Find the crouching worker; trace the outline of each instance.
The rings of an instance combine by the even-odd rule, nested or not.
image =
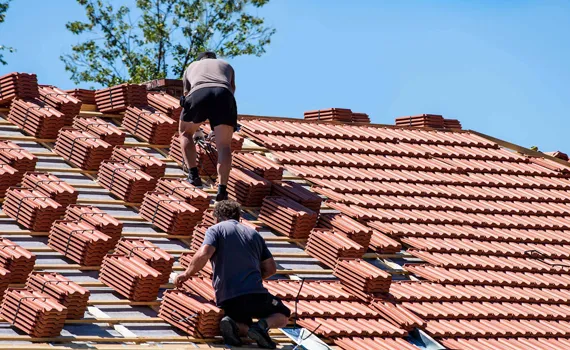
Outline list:
[[[186,271],[178,276],[174,282],[177,287],[201,270],[210,259],[213,271],[213,285],[215,292],[217,305],[224,310],[225,316],[221,321],[221,332],[226,344],[234,346],[241,346],[241,336],[248,336],[257,342],[258,346],[265,348],[273,349],[277,347],[268,334],[268,329],[286,327],[291,311],[284,305],[280,299],[272,295],[264,288],[262,280],[274,275],[276,271],[276,264],[261,235],[254,230],[239,223],[241,209],[239,203],[232,200],[225,200],[217,203],[214,210],[214,216],[218,223],[208,229],[202,246],[194,256]],[[253,318],[259,319],[257,323],[253,323]]]

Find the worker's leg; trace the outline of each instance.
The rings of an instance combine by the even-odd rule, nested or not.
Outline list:
[[[187,122],[181,120],[179,126],[180,140],[183,158],[185,163],[189,170],[188,179],[189,182],[196,186],[202,186],[201,180],[199,176],[199,172],[197,167],[196,154],[196,146],[193,139],[195,133],[201,125],[199,123]]]
[[[217,193],[216,201],[224,200],[228,198],[227,191],[227,185],[232,163],[231,144],[234,127],[229,125],[218,125],[214,127],[216,147],[218,154],[218,160],[217,169],[219,180],[218,195]]]
[[[266,318],[265,321],[266,324],[268,329],[277,328],[281,328],[287,326],[290,317],[281,313],[275,313]]]
[[[246,325],[248,324],[238,322],[237,324],[239,331],[239,335],[242,337],[248,336],[247,335],[249,329],[249,325]]]

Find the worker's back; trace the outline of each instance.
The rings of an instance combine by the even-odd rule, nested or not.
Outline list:
[[[224,87],[233,92],[232,87],[232,83],[234,79],[234,71],[230,64],[220,59],[203,59],[194,62],[189,65],[185,72],[183,81],[184,83],[184,90],[191,93],[198,89],[206,87]]]
[[[264,241],[257,231],[240,224],[235,220],[227,220],[210,227],[203,242],[216,248],[215,252],[211,259],[213,271],[213,284],[216,291],[216,301],[218,305],[228,299],[247,294],[267,292],[262,283],[261,262],[272,257]]]

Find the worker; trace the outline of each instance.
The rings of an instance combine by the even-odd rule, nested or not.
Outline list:
[[[290,311],[280,299],[270,294],[263,285],[262,280],[270,277],[276,273],[276,264],[261,235],[253,229],[243,225],[239,221],[241,208],[238,202],[231,200],[227,200],[216,203],[214,210],[214,216],[218,223],[207,230],[203,244],[193,257],[184,273],[177,276],[174,283],[178,288],[192,276],[198,272],[210,261],[213,269],[213,286],[215,290],[216,304],[223,310],[225,315],[220,322],[221,333],[226,344],[233,346],[241,346],[241,337],[247,336],[257,342],[258,346],[265,348],[274,349],[276,345],[268,334],[268,329],[286,327],[290,316]],[[253,323],[253,318],[259,319],[257,323]]]
[[[237,130],[237,105],[234,97],[235,89],[235,73],[230,64],[217,58],[214,52],[204,52],[199,54],[197,59],[188,66],[183,77],[184,98],[182,102],[183,106],[179,128],[182,152],[185,163],[189,169],[188,181],[196,187],[202,187],[202,183],[197,166],[195,141],[194,136],[199,129],[200,125],[208,119],[215,138],[215,143],[218,154],[217,169],[218,177],[218,191],[216,197],[216,201],[228,199],[227,184],[232,163],[231,148],[232,133]]]

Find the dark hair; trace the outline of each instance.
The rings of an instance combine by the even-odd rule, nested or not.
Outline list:
[[[205,58],[216,59],[217,57],[215,53],[210,51],[200,53],[197,57],[197,60],[201,60]]]
[[[239,221],[241,211],[241,207],[239,203],[233,200],[222,200],[224,201],[217,202],[215,206],[213,214],[216,219],[220,222],[233,219]]]

